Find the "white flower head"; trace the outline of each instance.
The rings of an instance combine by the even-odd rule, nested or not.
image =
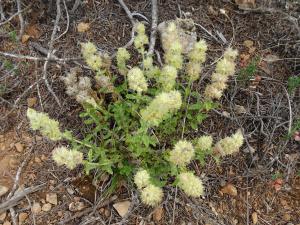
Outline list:
[[[204,188],[201,180],[197,177],[191,172],[185,172],[178,175],[178,185],[188,196],[193,197],[200,197],[204,192]]]
[[[190,142],[183,140],[176,142],[174,149],[171,151],[170,152],[169,161],[175,165],[182,166],[184,166],[188,164],[193,158],[195,154],[194,148],[192,144]]]
[[[141,199],[144,204],[148,205],[153,207],[157,205],[161,202],[163,197],[163,193],[162,189],[158,187],[151,184],[150,184],[141,191]]]
[[[74,150],[70,150],[65,147],[58,147],[53,150],[52,155],[53,160],[60,166],[62,165],[66,165],[67,168],[73,170],[77,165],[82,164],[83,159],[83,155],[81,152]]]
[[[138,188],[139,189],[141,189],[149,185],[150,185],[150,177],[149,173],[145,170],[140,170],[135,174],[134,178],[134,182]]]
[[[212,136],[204,135],[206,136],[202,136],[198,138],[197,143],[197,148],[201,150],[208,150],[212,148],[213,140]]]
[[[33,109],[29,108],[28,108],[27,112],[27,116],[30,122],[31,128],[34,130],[40,130],[41,133],[45,136],[54,141],[56,141],[62,139],[63,134],[60,131],[59,126],[59,122],[49,118],[49,116],[45,113],[38,112]]]
[[[148,85],[142,70],[137,67],[135,67],[130,70],[129,70],[127,75],[128,79],[129,88],[138,92],[139,93],[147,91],[147,89]]]

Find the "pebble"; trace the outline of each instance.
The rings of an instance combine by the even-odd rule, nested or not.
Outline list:
[[[46,196],[46,201],[54,205],[57,205],[58,200],[57,199],[57,194],[55,193],[47,193]]]
[[[4,221],[7,215],[7,214],[8,213],[4,212],[0,214],[0,221]]]
[[[1,185],[0,186],[0,197],[6,194],[8,191],[9,190],[8,187]]]
[[[42,211],[47,212],[51,210],[52,206],[50,203],[47,203],[42,206]]]
[[[41,163],[41,159],[39,157],[35,157],[34,159],[35,163]]]
[[[21,224],[28,218],[28,214],[24,212],[22,212],[21,214],[20,212],[18,219],[19,217],[19,223]]]
[[[16,143],[15,146],[16,150],[21,153],[22,151],[23,153],[24,148],[23,144],[19,143]]]
[[[63,216],[63,212],[62,211],[58,211],[58,216],[61,217]]]
[[[2,224],[5,225],[11,225],[11,222],[7,221],[6,221]]]
[[[71,202],[69,205],[69,210],[73,212],[77,212],[82,210],[86,207],[85,206],[83,202]]]
[[[42,209],[40,203],[36,202],[32,205],[32,210],[33,214],[37,214],[41,212]]]

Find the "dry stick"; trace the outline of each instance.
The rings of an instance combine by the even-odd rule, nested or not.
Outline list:
[[[134,41],[135,26],[135,22],[131,12],[130,11],[126,5],[123,0],[118,0],[119,3],[122,7],[126,13],[129,18],[132,25],[131,38],[123,47],[126,48],[132,45]]]
[[[20,41],[22,37],[24,32],[24,22],[25,24],[24,19],[22,14],[21,5],[21,0],[17,0],[17,9],[19,14],[18,14],[20,22],[20,32],[18,38]]]
[[[5,24],[10,22],[13,18],[17,16],[28,9],[29,8],[31,7],[31,4],[29,5],[25,8],[22,10],[21,10],[14,14],[6,20],[0,23],[0,26],[5,25]],[[0,5],[0,12],[1,14],[1,9],[2,5]],[[2,18],[2,15],[1,16]]]
[[[45,183],[32,187],[26,188],[21,192],[16,194],[5,202],[0,204],[0,213],[1,213],[17,205],[19,201],[25,197],[25,196],[40,190],[47,184]]]
[[[87,209],[79,213],[78,213],[71,217],[67,219],[60,222],[59,221],[59,225],[63,225],[77,218],[79,218],[86,214],[90,214],[89,213],[94,211],[94,209],[95,208],[91,207]],[[117,199],[117,196],[113,195],[115,196],[113,196],[105,201],[98,205],[97,208],[99,208],[109,205],[109,204]]]
[[[151,31],[150,38],[149,49],[147,54],[150,55],[152,55],[154,51],[156,40],[157,32],[158,14],[157,0],[153,0],[151,1],[152,5],[152,20]]]
[[[0,51],[0,55],[2,55],[8,57],[20,59],[32,60],[39,61],[56,61],[61,63],[65,63],[67,61],[74,61],[82,59],[82,57],[68,58],[58,58],[52,54],[50,58],[42,57],[38,57],[23,55],[11,53],[4,52]],[[47,53],[48,55],[48,50]]]
[[[67,33],[69,29],[70,20],[69,17],[68,9],[66,3],[66,2],[67,1],[63,0],[64,7],[66,12],[67,20],[67,26],[65,31],[60,35],[56,38],[55,37],[54,41],[57,40]]]
[[[55,20],[54,27],[52,32],[50,41],[49,46],[49,51],[47,55],[47,59],[44,64],[43,71],[43,79],[46,85],[48,90],[53,96],[58,105],[61,106],[61,104],[58,98],[54,92],[48,81],[47,76],[47,71],[49,60],[50,59],[52,54],[54,41],[55,37],[58,27],[58,23],[60,19],[61,15],[60,0],[56,0],[57,12],[56,18]]]
[[[1,21],[6,19],[5,16],[2,5],[2,3],[0,0],[0,11]]]

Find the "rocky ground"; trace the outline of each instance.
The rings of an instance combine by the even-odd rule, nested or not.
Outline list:
[[[49,63],[46,71],[47,79],[59,102],[60,106],[44,81],[44,64],[57,11],[46,2],[21,0],[22,15],[24,21],[24,33],[18,38],[21,27],[19,14],[14,16],[17,11],[16,1],[8,0],[1,2],[3,17],[0,22],[0,210],[0,224],[147,224],[187,224],[233,224],[300,225],[300,146],[293,136],[287,137],[289,126],[293,126],[299,117],[300,93],[298,88],[292,93],[288,92],[288,79],[292,76],[300,76],[300,31],[299,26],[300,4],[296,1],[262,1],[248,0],[240,1],[188,0],[182,1],[158,0],[158,18],[160,22],[178,17],[193,19],[196,24],[196,33],[199,38],[204,38],[209,44],[209,57],[205,67],[204,75],[213,70],[214,60],[220,57],[226,46],[230,44],[239,50],[240,54],[236,79],[230,80],[230,87],[222,100],[222,108],[212,112],[209,118],[198,131],[221,136],[228,131],[242,126],[245,130],[247,144],[237,156],[226,159],[218,166],[211,158],[204,169],[199,165],[194,165],[197,175],[201,176],[207,186],[205,196],[200,199],[190,199],[174,188],[166,188],[166,199],[158,208],[148,208],[140,203],[136,190],[125,182],[121,182],[116,191],[107,197],[102,194],[109,186],[111,181],[109,176],[103,176],[95,180],[92,175],[86,177],[81,168],[71,171],[55,165],[50,156],[55,144],[30,130],[25,114],[28,106],[48,113],[65,127],[80,135],[84,131],[78,115],[82,108],[75,101],[66,95],[63,85],[59,77],[75,66],[84,66],[79,54],[79,42],[89,40],[97,44],[100,49],[113,55],[117,47],[125,45],[130,38],[131,24],[129,19],[118,1],[85,1],[72,13],[74,1],[62,1],[61,6],[62,13],[58,25],[59,40],[54,41],[55,58],[73,58],[64,62],[55,59]],[[139,13],[151,21],[151,1],[142,1],[134,0],[125,2],[131,12]],[[236,82],[239,76],[248,82]],[[136,15],[136,19],[143,21],[143,17]],[[196,90],[203,90],[202,86],[196,86]],[[162,51],[159,43],[155,49]]]

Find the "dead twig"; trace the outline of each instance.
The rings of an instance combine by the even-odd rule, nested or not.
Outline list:
[[[20,30],[18,38],[20,41],[22,37],[24,32],[24,27],[25,23],[22,12],[21,7],[21,0],[17,0],[17,9],[19,14],[18,15],[20,23]]]
[[[58,58],[52,54],[51,54],[50,58],[42,57],[38,57],[23,55],[11,53],[4,52],[0,51],[0,55],[2,55],[8,57],[20,59],[26,60],[43,61],[56,61],[62,63],[64,63],[68,61],[74,61],[82,59],[82,57],[70,58]]]
[[[77,213],[73,216],[67,219],[60,222],[59,221],[59,225],[63,225],[77,218],[79,218],[83,216],[84,215],[86,215],[94,211],[94,207],[89,207],[91,208],[88,208],[81,212]],[[97,208],[96,209],[103,207],[108,205],[114,201],[118,198],[116,195],[115,195],[110,198],[102,202],[101,204],[97,205]]]
[[[157,1],[157,0],[151,0],[152,6],[152,18],[151,31],[150,38],[149,49],[147,54],[150,55],[152,55],[154,51],[156,41],[157,33],[158,14]]]
[[[0,26],[4,25],[8,23],[14,18],[25,11],[30,8],[32,4],[29,5],[23,9],[14,14],[6,20],[0,23]],[[3,10],[1,3],[0,6],[0,12],[1,16],[2,20],[5,19],[4,13],[2,16],[1,10]],[[3,15],[4,17],[3,19],[2,17]]]
[[[134,41],[135,27],[135,22],[132,14],[129,9],[126,5],[123,0],[118,0],[119,3],[122,7],[126,13],[132,25],[131,38],[123,47],[126,48],[132,45]]]
[[[21,199],[23,199],[25,196],[40,190],[47,184],[45,183],[39,185],[27,188],[26,188],[22,191],[17,193],[5,202],[0,204],[0,213],[1,213],[17,205]]]
[[[63,0],[63,2],[66,14],[67,20],[67,26],[64,32],[56,38],[55,37],[54,41],[59,39],[68,32],[69,28],[70,21],[69,16],[68,9],[66,3],[66,2],[67,1]]]
[[[44,64],[43,69],[43,79],[46,85],[48,90],[52,95],[59,106],[61,106],[61,104],[59,100],[49,83],[47,77],[47,70],[49,62],[49,58],[50,59],[52,54],[55,37],[56,33],[58,29],[58,25],[61,15],[60,0],[56,0],[56,4],[57,12],[53,30],[51,36],[51,38],[49,44],[49,51],[47,55],[47,59]]]
[[[0,17],[1,15],[0,19],[1,17],[1,21],[6,19],[3,9],[1,0],[0,2]]]

